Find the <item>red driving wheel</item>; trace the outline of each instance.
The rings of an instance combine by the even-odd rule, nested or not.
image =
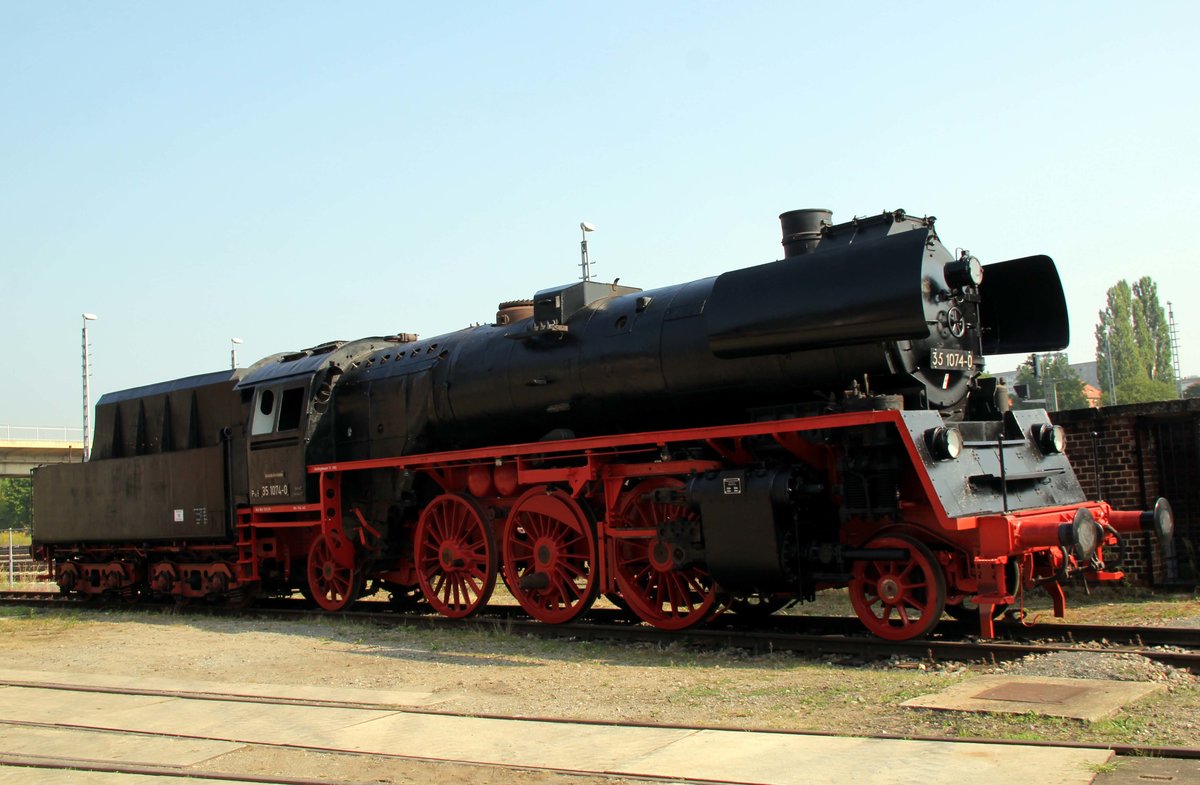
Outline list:
[[[418,583],[427,602],[440,614],[454,618],[470,616],[485,607],[494,589],[497,572],[497,562],[494,535],[481,506],[472,498],[464,495],[444,494],[431,501],[421,513],[414,535],[414,555]]]
[[[652,496],[655,490],[684,487],[683,481],[668,477],[645,479],[622,494],[619,500],[616,519],[609,524],[608,531],[614,542],[615,557],[613,567],[620,595],[639,618],[656,627],[667,630],[682,630],[711,619],[720,608],[716,601],[716,587],[706,569],[700,563],[678,566],[671,545],[658,538],[658,525],[666,521],[690,518],[691,514],[684,504],[656,502]]]
[[[358,586],[357,572],[351,555],[351,564],[347,565],[343,560],[339,560],[337,552],[326,536],[318,535],[310,547],[307,563],[308,592],[313,600],[324,610],[334,612],[343,610],[356,599]]]
[[[920,541],[905,535],[890,535],[876,538],[867,544],[867,548],[907,550],[908,558],[898,560],[868,560],[855,562],[849,587],[850,600],[858,617],[870,632],[883,639],[897,641],[917,638],[931,631],[943,613],[946,601],[945,576],[932,551]]]
[[[559,624],[571,621],[590,609],[598,594],[596,546],[594,531],[589,517],[576,501],[564,492],[542,486],[531,489],[520,497],[510,511],[503,533],[504,577],[510,591],[529,615],[546,623]]]

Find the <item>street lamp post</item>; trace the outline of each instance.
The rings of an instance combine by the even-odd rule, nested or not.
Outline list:
[[[237,369],[237,345],[243,344],[243,339],[234,337],[230,339],[231,345],[231,369]]]
[[[90,458],[90,440],[89,427],[90,405],[90,355],[88,337],[88,322],[98,319],[97,315],[85,312],[81,315],[83,320],[82,331],[82,344],[83,428],[83,459],[86,463]]]
[[[1059,397],[1057,391],[1057,384],[1064,381],[1069,381],[1069,379],[1064,378],[1062,379],[1046,380],[1051,384],[1053,400],[1053,406],[1052,411],[1059,411]]]
[[[1104,334],[1107,358],[1107,362],[1110,385],[1110,389],[1112,396],[1112,405],[1118,405],[1114,371],[1114,359],[1111,348],[1111,344],[1109,334],[1111,329],[1106,327]]]

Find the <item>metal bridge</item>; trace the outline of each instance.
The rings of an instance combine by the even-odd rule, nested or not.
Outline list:
[[[49,463],[76,463],[82,461],[83,443],[81,428],[64,426],[22,426],[0,425],[0,477],[28,477],[34,467]]]

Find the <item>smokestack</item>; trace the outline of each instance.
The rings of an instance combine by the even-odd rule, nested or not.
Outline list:
[[[827,209],[802,209],[785,212],[779,216],[782,228],[784,253],[784,259],[790,259],[812,252],[820,242],[823,227],[832,225],[832,211]]]

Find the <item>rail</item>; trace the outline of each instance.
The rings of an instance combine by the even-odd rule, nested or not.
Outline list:
[[[1004,626],[1013,639],[978,640],[969,633],[968,626],[945,622],[949,636],[905,641],[888,641],[867,636],[853,617],[771,616],[772,630],[735,623],[668,632],[641,624],[629,624],[620,610],[593,609],[588,621],[554,625],[520,616],[516,606],[498,604],[482,614],[463,619],[394,611],[383,601],[361,601],[337,617],[369,624],[396,625],[430,629],[469,629],[551,639],[557,638],[659,645],[673,643],[710,648],[735,648],[763,652],[787,652],[811,656],[844,655],[872,658],[896,656],[922,660],[985,661],[1013,660],[1030,655],[1074,651],[1133,654],[1200,675],[1200,631],[1189,628],[1123,627],[1047,624],[1025,629],[1019,622]],[[205,604],[190,606],[191,612],[224,615],[252,614],[257,617],[281,619],[328,618],[327,614],[297,600],[266,599],[247,609]],[[46,584],[50,588],[39,591],[0,589],[0,605],[47,607],[97,602],[97,598],[61,594],[53,584]],[[111,597],[108,601],[129,611],[164,607],[156,603],[127,604]]]
[[[0,425],[0,440],[9,441],[47,441],[70,442],[83,442],[83,427],[67,426],[38,426]]]

